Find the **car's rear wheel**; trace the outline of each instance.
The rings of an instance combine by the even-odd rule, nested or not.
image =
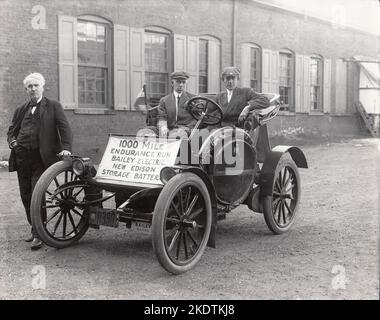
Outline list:
[[[192,173],[182,173],[175,176],[166,183],[157,200],[154,212],[152,224],[152,238],[154,251],[162,267],[172,274],[180,274],[191,269],[197,264],[204,252],[210,234],[212,219],[212,213],[211,202],[208,190],[202,179]]]

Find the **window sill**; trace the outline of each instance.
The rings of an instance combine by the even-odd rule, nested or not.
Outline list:
[[[283,116],[296,116],[296,113],[293,111],[282,111],[280,110],[278,114],[278,115]]]
[[[75,108],[77,109],[73,109],[75,115],[76,114],[89,114],[100,115],[98,114],[113,115],[117,113],[115,111],[110,109],[92,108]]]
[[[323,116],[326,114],[321,111],[311,111],[310,110],[309,115],[314,116]]]

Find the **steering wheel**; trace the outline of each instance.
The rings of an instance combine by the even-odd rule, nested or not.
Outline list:
[[[187,109],[194,119],[198,120],[202,119],[202,124],[211,125],[217,125],[222,121],[223,117],[223,112],[220,106],[216,102],[209,98],[201,96],[197,96],[188,100],[186,104]]]

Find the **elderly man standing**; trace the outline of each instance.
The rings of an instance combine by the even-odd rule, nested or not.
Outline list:
[[[43,96],[45,81],[44,77],[38,73],[31,73],[24,80],[24,87],[31,99],[19,107],[15,110],[12,121],[7,134],[8,138],[7,140],[11,151],[9,162],[9,171],[17,171],[20,193],[23,204],[25,209],[28,222],[31,226],[30,208],[32,193],[36,183],[45,169],[54,163],[59,160],[59,156],[70,155],[72,148],[72,132],[61,105],[59,102],[47,98]],[[31,249],[34,250],[41,248],[42,242],[32,227],[32,236],[24,241],[32,242]]]
[[[222,79],[225,86],[226,90],[217,94],[216,98],[216,102],[222,107],[224,114],[222,126],[227,125],[231,125],[242,124],[247,117],[250,111],[257,109],[262,109],[268,107],[270,104],[269,100],[264,96],[257,93],[252,88],[240,88],[236,86],[240,76],[240,70],[236,67],[227,67],[223,70]]]

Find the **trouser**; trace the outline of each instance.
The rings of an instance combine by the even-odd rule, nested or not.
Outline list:
[[[16,159],[18,180],[20,193],[22,202],[24,206],[27,218],[29,224],[32,225],[31,220],[30,208],[32,195],[35,185],[45,169],[38,149],[34,150],[26,150],[25,148],[18,146],[16,150]],[[32,227],[32,232],[33,236],[38,236],[35,232]]]
[[[186,126],[179,125],[179,126],[173,128],[169,130],[168,138],[187,138],[189,137],[192,129]],[[146,127],[139,129],[136,135],[137,136],[149,136],[158,137],[159,135],[159,129],[155,126],[146,126]]]

